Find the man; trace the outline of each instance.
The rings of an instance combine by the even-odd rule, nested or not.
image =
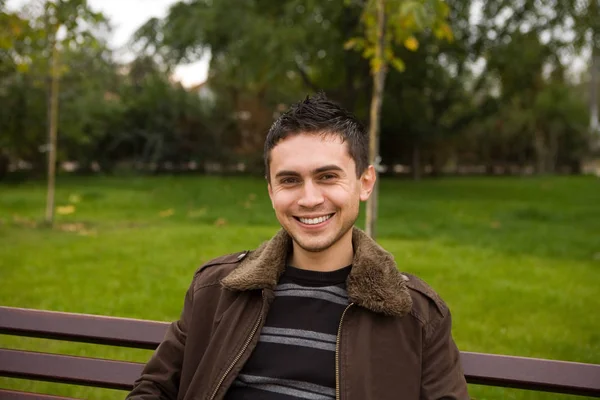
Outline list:
[[[198,270],[187,293],[181,318],[172,325],[128,397],[132,399],[341,399],[345,400],[424,399],[467,399],[468,395],[457,349],[451,335],[451,318],[448,308],[433,290],[418,278],[400,273],[392,256],[354,226],[359,212],[359,203],[368,199],[376,179],[374,168],[368,164],[367,136],[364,129],[353,116],[320,94],[295,105],[274,123],[267,135],[264,154],[268,192],[277,218],[283,229],[256,250],[224,256],[208,262]]]

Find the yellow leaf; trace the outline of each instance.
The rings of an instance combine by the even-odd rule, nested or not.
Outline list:
[[[68,205],[66,206],[60,206],[56,207],[56,210],[57,214],[62,215],[66,215],[71,214],[75,212],[75,206],[73,205]]]
[[[343,47],[344,47],[345,50],[349,50],[355,47],[356,45],[356,41],[355,39],[351,39],[346,42],[345,42]]]
[[[404,48],[405,46],[408,50],[415,51],[417,50],[419,46],[419,42],[417,40],[414,36],[412,36],[404,40]]]
[[[164,218],[167,217],[172,216],[174,214],[174,210],[172,209],[168,209],[159,212],[159,216]]]

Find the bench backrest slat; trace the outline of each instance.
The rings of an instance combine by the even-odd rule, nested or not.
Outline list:
[[[15,308],[0,306],[0,333],[5,334],[91,343],[145,349],[155,349],[163,339],[168,323],[133,319],[60,312]]]
[[[131,319],[4,307],[0,306],[0,333],[25,336],[104,344],[136,348],[155,349],[162,340],[169,323]],[[469,383],[600,397],[600,365],[468,352],[461,352],[465,377]],[[113,388],[128,389],[141,372],[142,364],[38,353],[9,350],[3,350],[0,354],[0,376],[16,376],[15,368],[20,368],[25,378],[24,361],[34,366],[53,366],[43,370],[27,370],[30,375],[27,379],[35,379]],[[53,376],[58,364],[63,372],[61,376]],[[5,359],[5,355],[11,355],[11,364]]]
[[[600,396],[600,365],[530,358],[467,352],[462,351],[460,356],[468,383],[543,391],[590,396]]]

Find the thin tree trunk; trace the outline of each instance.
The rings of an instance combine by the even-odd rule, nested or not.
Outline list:
[[[534,145],[536,161],[536,170],[537,174],[543,174],[547,173],[546,162],[548,155],[547,147],[545,142],[544,133],[537,127],[534,133]]]
[[[596,50],[593,43],[592,47],[592,51],[590,73],[590,131],[594,134],[598,134],[600,127],[599,119],[598,114],[598,77],[600,66],[600,55],[597,49]]]
[[[558,167],[559,167],[558,163],[559,143],[559,133],[554,130],[549,130],[548,156],[546,164],[547,173],[554,174],[558,171]]]
[[[59,85],[58,50],[56,46],[56,31],[50,42],[51,46],[51,78],[49,102],[50,100],[48,132],[48,184],[47,191],[46,214],[45,219],[47,224],[53,224],[55,201],[55,188],[56,170],[57,148],[57,134],[58,112],[58,97]]]
[[[417,142],[413,145],[412,164],[412,176],[414,181],[420,181],[421,179],[421,161],[420,146]]]
[[[378,176],[379,158],[379,138],[380,118],[387,67],[383,52],[385,45],[385,15],[384,0],[377,0],[377,32],[376,57],[378,68],[373,71],[373,81],[374,85],[372,95],[370,111],[369,140],[369,157],[370,161],[375,167]],[[371,195],[367,202],[366,209],[366,233],[375,240],[376,234],[377,209],[379,186],[379,180],[377,179]]]

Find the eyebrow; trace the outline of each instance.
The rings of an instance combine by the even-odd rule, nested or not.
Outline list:
[[[316,174],[328,171],[338,171],[343,172],[342,168],[334,164],[330,164],[332,165],[328,165],[317,168],[311,171],[311,174]],[[283,176],[301,176],[298,172],[290,170],[282,170],[284,171],[280,171],[275,175],[275,179]]]

